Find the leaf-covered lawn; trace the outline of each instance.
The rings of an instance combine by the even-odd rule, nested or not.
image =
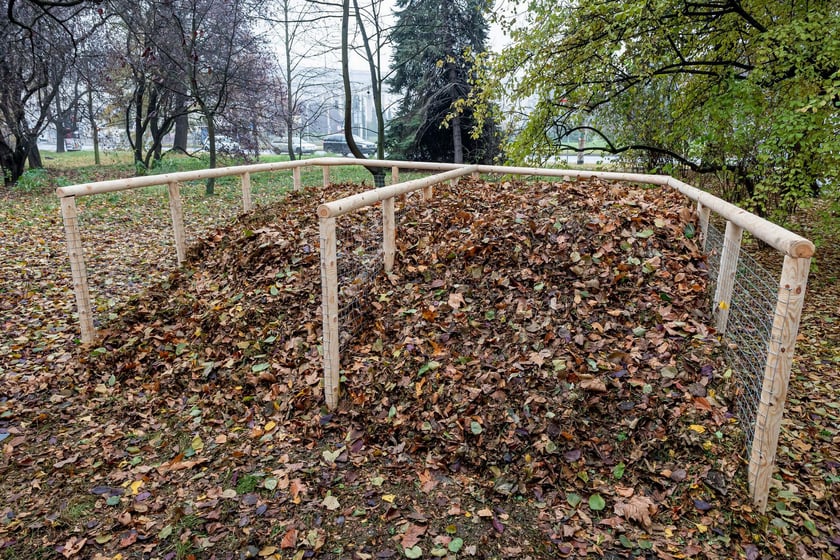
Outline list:
[[[455,189],[439,188],[432,203],[400,203],[396,275],[365,284],[361,267],[347,266],[343,298],[354,303],[355,335],[344,342],[345,396],[336,412],[324,409],[321,386],[318,230],[314,210],[318,203],[359,189],[349,185],[305,191],[236,218],[237,208],[229,199],[190,198],[185,205],[193,243],[187,265],[177,272],[162,190],[79,200],[101,341],[91,348],[79,348],[60,213],[50,197],[6,195],[0,214],[0,317],[5,335],[0,347],[0,558],[528,558],[711,558],[838,558],[838,380],[836,258],[814,272],[780,451],[780,480],[767,516],[754,512],[746,489],[743,441],[731,414],[735,388],[708,325],[705,269],[685,202],[668,191],[615,183],[464,183]],[[341,219],[343,263],[357,262],[356,242],[369,236],[376,212]]]

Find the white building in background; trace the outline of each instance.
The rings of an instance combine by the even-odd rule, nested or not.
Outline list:
[[[315,114],[301,116],[305,127],[301,134],[305,138],[318,138],[344,130],[344,97],[342,76],[339,69],[323,69],[324,75],[320,85],[310,89],[311,101],[307,102],[307,107]],[[375,141],[377,136],[377,123],[369,72],[351,69],[352,115],[353,133],[366,140]],[[386,122],[390,119],[392,98],[386,91],[383,95],[383,103]]]

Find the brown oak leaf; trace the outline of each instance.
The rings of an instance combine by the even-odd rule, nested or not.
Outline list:
[[[614,507],[614,512],[628,520],[635,521],[641,524],[645,527],[650,527],[652,523],[650,515],[656,513],[657,507],[649,497],[636,495],[632,497],[626,502],[617,502]]]

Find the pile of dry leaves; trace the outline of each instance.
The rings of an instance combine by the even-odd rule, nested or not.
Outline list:
[[[358,311],[342,354],[343,397],[337,411],[324,408],[321,379],[320,261],[315,206],[354,191],[350,185],[290,194],[284,203],[261,208],[207,234],[191,251],[187,265],[125,304],[116,320],[103,324],[98,346],[84,349],[44,388],[52,393],[48,412],[37,390],[23,389],[0,403],[3,434],[0,559],[39,546],[37,557],[122,558],[381,558],[728,557],[784,554],[786,543],[771,533],[755,539],[762,517],[753,514],[744,484],[743,443],[731,414],[730,372],[717,360],[715,335],[708,326],[705,263],[685,201],[670,191],[609,182],[463,182],[455,188],[439,188],[430,202],[414,197],[399,203],[398,252],[395,273],[343,291]],[[340,220],[346,284],[352,283],[356,240],[372,236],[378,208]]]

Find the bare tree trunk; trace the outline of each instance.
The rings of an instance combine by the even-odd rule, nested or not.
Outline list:
[[[175,121],[175,132],[173,142],[173,150],[186,153],[188,146],[189,122],[189,115],[187,111],[187,97],[179,92],[176,97],[178,115]]]
[[[582,129],[579,133],[578,149],[577,160],[577,165],[584,165],[584,157],[585,137],[585,133]]]
[[[54,121],[56,132],[56,153],[65,153],[65,137],[66,131],[64,124],[65,115],[60,105],[60,102],[57,95],[55,100],[56,110],[56,117]]]
[[[36,139],[33,138],[30,144],[29,149],[27,154],[27,158],[30,169],[42,168],[43,166],[39,148],[38,147]]]
[[[342,31],[342,69],[345,97],[344,123],[345,131],[345,138],[351,151],[356,158],[365,159],[363,155],[358,148],[352,134],[352,98],[350,85],[348,48],[349,36],[349,0],[344,0],[343,4]],[[379,158],[383,158],[384,122],[381,110],[381,96],[379,92],[380,82],[377,71],[379,67],[374,59],[370,46],[370,38],[367,33],[360,12],[357,0],[353,0],[358,23],[362,36],[370,72],[371,80],[371,86],[373,90],[375,103],[378,99],[377,109],[378,129],[378,148],[377,153]],[[381,188],[385,186],[385,168],[373,167],[367,167],[373,176],[375,188]]]
[[[209,168],[214,169],[217,163],[217,159],[215,137],[215,127],[214,116],[205,112],[206,116],[209,142]],[[206,183],[205,192],[206,196],[214,196],[215,178],[212,177],[207,179]]]
[[[294,149],[294,103],[291,79],[292,79],[291,41],[289,25],[289,1],[283,3],[284,17],[284,45],[285,57],[286,105],[284,113],[286,130],[287,151],[291,162],[297,158]]]
[[[92,91],[89,88],[87,94],[88,115],[90,122],[95,161],[95,165],[101,165],[99,146],[99,129],[96,123],[94,112]]]
[[[134,164],[143,163],[143,138],[144,134],[143,117],[143,102],[145,91],[145,79],[138,86],[135,92],[135,97],[134,101],[135,105],[134,132],[134,141],[133,145],[134,159]]]
[[[460,116],[457,115],[452,118],[450,126],[451,126],[453,137],[453,162],[459,164],[463,163],[463,146],[461,121]]]

